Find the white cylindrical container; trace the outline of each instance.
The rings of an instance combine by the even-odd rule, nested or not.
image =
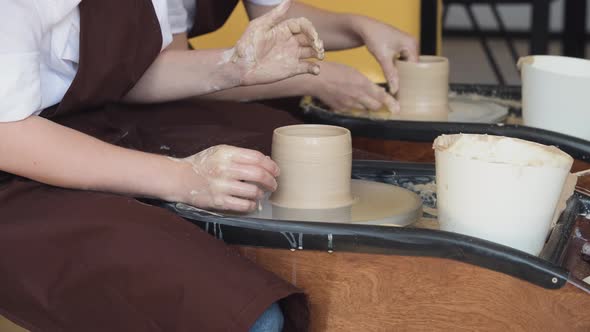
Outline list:
[[[329,209],[342,207],[353,204],[351,189],[352,152],[351,135],[349,130],[341,127],[322,125],[294,125],[279,128],[274,131],[272,147],[272,158],[278,164],[281,173],[278,179],[278,189],[271,197],[272,203],[280,207],[302,209]]]
[[[441,230],[461,233],[495,242],[521,250],[533,255],[539,255],[548,234],[561,191],[573,163],[573,158],[556,148],[513,138],[483,135],[461,135],[444,135],[436,139],[434,145],[436,161],[437,198],[438,214]]]
[[[554,56],[531,56],[523,58],[519,61],[522,77],[523,120],[525,125],[563,133],[590,141],[590,89],[590,61],[582,59]]]

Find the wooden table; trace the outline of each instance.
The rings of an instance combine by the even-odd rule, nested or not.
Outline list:
[[[311,302],[312,331],[494,331],[590,331],[590,316],[586,313],[590,305],[590,295],[569,284],[558,290],[549,290],[498,272],[448,259],[344,252],[336,250],[332,253],[308,250],[296,251],[248,247],[239,247],[240,251],[247,257],[306,291]],[[434,154],[430,143],[423,143],[354,138],[354,147],[388,156],[392,159],[415,162],[434,162]],[[577,161],[573,170],[590,169],[590,164]],[[583,179],[579,186],[590,189],[590,179]],[[584,264],[582,270],[588,265],[579,259],[575,264]]]

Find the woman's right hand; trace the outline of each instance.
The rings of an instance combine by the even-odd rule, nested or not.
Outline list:
[[[319,65],[306,59],[315,58],[320,60],[324,59],[324,51],[323,42],[319,39],[317,31],[309,20],[305,18],[287,19],[287,13],[291,4],[292,0],[285,0],[282,4],[266,14],[252,21],[243,35],[228,55],[229,60],[238,65],[241,73],[241,85],[250,85],[271,83],[302,74],[311,74],[318,75],[320,71]]]
[[[173,159],[182,165],[181,175],[178,182],[178,197],[174,199],[200,208],[207,209],[246,212],[254,210],[258,200],[263,198],[264,191],[275,191],[277,187],[276,178],[279,174],[279,168],[270,158],[257,151],[224,145],[212,147],[192,156],[182,159]]]

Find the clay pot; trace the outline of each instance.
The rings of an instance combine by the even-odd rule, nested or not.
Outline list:
[[[341,127],[321,125],[295,125],[275,129],[273,137],[272,152],[272,159],[279,165],[281,173],[278,179],[278,189],[270,198],[273,204],[281,207],[301,209],[329,209],[347,206],[353,203],[351,192],[352,148],[350,131]]]
[[[449,88],[449,62],[447,58],[435,56],[420,56],[419,62],[415,63],[409,62],[405,60],[396,60],[396,65],[399,77],[399,89],[397,93],[397,98],[400,104],[401,108],[400,118],[404,120],[433,121],[447,121],[449,112],[448,98]]]
[[[439,222],[442,230],[465,234],[499,243],[536,255],[540,253],[551,226],[553,215],[559,200],[561,192],[573,162],[571,157],[557,148],[512,138],[483,135],[460,135],[440,136],[434,141],[436,160],[437,201]]]
[[[523,120],[525,125],[550,130],[577,137],[590,141],[590,129],[588,125],[590,115],[587,108],[590,101],[590,95],[587,90],[590,85],[590,61],[583,59],[572,58],[557,56],[531,56],[520,59],[519,64],[522,74],[523,88],[522,92],[523,104]]]

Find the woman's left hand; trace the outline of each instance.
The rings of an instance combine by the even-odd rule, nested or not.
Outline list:
[[[394,64],[395,59],[399,57],[405,58],[414,62],[418,61],[419,51],[418,41],[411,36],[387,24],[379,22],[371,18],[363,17],[358,26],[357,31],[367,47],[380,64],[389,85],[390,93],[395,94],[399,87],[399,83],[397,71]]]
[[[324,59],[324,47],[313,24],[307,19],[302,17],[288,19],[287,14],[293,0],[287,0],[266,14],[252,21],[234,48],[231,60],[238,65],[244,73],[241,79],[241,85],[251,85],[271,83],[302,74],[312,74],[317,75],[321,72],[318,64],[307,60],[313,58],[320,60]]]

